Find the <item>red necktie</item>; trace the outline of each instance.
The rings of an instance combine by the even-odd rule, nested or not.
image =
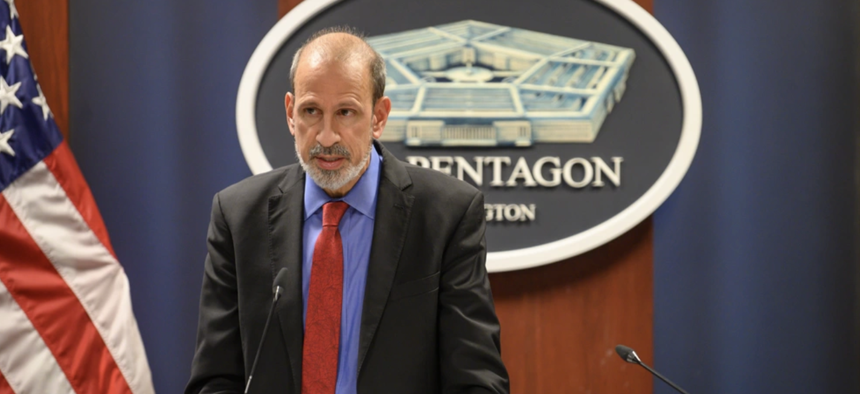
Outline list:
[[[343,249],[341,236],[338,229],[338,224],[349,205],[342,201],[326,203],[323,207],[322,230],[315,243],[309,289],[302,363],[302,394],[335,394],[337,375],[343,287]]]

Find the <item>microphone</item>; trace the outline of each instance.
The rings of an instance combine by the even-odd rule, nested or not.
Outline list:
[[[688,394],[688,393],[672,382],[645,364],[641,360],[632,348],[619,344],[615,349],[619,356],[626,362],[640,365],[654,375],[678,391],[683,394]]]
[[[278,300],[284,291],[285,285],[284,283],[287,275],[288,269],[285,267],[280,269],[275,278],[273,285],[273,293],[274,297],[265,323],[263,333],[259,343],[245,389],[243,394],[247,394],[254,374],[261,351],[270,323],[271,318],[275,309]]]

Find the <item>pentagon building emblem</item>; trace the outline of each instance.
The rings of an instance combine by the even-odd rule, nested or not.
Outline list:
[[[432,3],[395,0],[304,0],[272,27],[251,56],[240,83],[236,100],[237,136],[250,170],[257,174],[297,162],[293,139],[285,123],[284,93],[292,90],[289,74],[295,52],[316,30],[346,24],[366,33],[366,41],[383,57],[387,71],[385,92],[393,105],[381,139],[387,151],[399,159],[473,184],[483,194],[488,271],[497,272],[528,268],[557,262],[598,247],[628,231],[654,212],[678,185],[692,162],[701,133],[702,115],[701,97],[696,77],[681,47],[655,18],[631,0],[542,0],[535,2],[516,0],[436,0]]]
[[[467,20],[459,22],[403,32],[372,37],[367,40],[385,59],[387,71],[386,94],[392,99],[392,111],[382,141],[402,142],[409,146],[503,146],[526,147],[536,142],[557,143],[590,143],[596,138],[604,120],[624,94],[629,71],[635,59],[635,52],[631,49],[476,21]]]

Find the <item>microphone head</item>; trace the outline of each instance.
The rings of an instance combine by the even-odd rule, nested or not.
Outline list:
[[[641,361],[638,356],[632,348],[619,344],[615,349],[618,355],[625,361],[629,363],[634,363],[641,364]]]
[[[281,268],[275,277],[273,284],[273,293],[277,299],[286,287],[286,282],[288,270],[285,266],[284,268]]]

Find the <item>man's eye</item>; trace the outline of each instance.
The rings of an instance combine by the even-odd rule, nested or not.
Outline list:
[[[354,114],[354,111],[350,109],[343,109],[339,111],[341,116],[350,116]]]
[[[309,115],[314,115],[318,114],[318,110],[315,108],[306,108],[305,107],[304,112]]]

